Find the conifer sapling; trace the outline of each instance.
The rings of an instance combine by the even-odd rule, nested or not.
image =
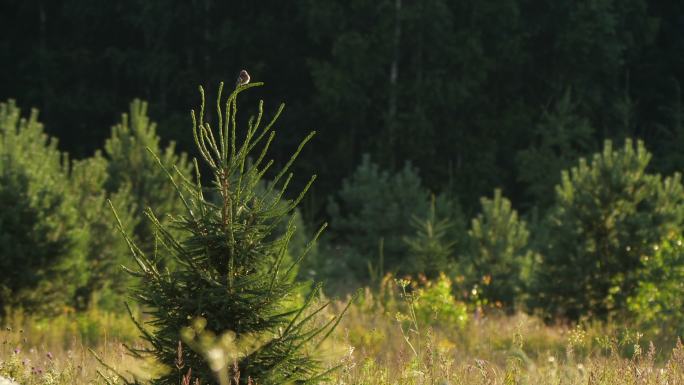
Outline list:
[[[314,132],[306,136],[285,166],[276,173],[265,191],[256,187],[275,162],[265,160],[275,136],[272,126],[284,108],[282,104],[268,124],[263,122],[263,101],[259,102],[257,115],[249,119],[246,131],[238,130],[237,100],[239,93],[263,83],[238,84],[222,106],[221,95],[223,84],[219,87],[216,109],[217,124],[214,128],[205,119],[204,91],[200,88],[202,103],[198,116],[192,111],[193,132],[197,149],[214,182],[209,186],[203,186],[198,161],[194,160],[195,181],[185,178],[181,172],[164,168],[186,209],[185,215],[174,217],[170,226],[162,223],[149,208],[145,213],[156,227],[158,247],[151,256],[146,254],[125,234],[138,268],[130,271],[141,278],[132,296],[147,309],[150,329],[136,321],[150,349],[130,349],[139,356],[151,355],[173,369],[153,381],[157,384],[178,384],[181,376],[191,367],[193,378],[198,378],[202,384],[224,383],[226,374],[232,367],[232,377],[239,373],[240,383],[247,383],[248,379],[260,384],[317,383],[328,373],[320,369],[320,363],[314,356],[315,347],[330,334],[339,321],[339,315],[319,324],[317,315],[330,303],[316,303],[322,287],[316,285],[306,297],[298,300],[301,284],[294,280],[296,268],[325,226],[321,227],[304,252],[289,263],[284,263],[288,245],[296,230],[291,219],[284,235],[273,240],[272,234],[283,220],[288,219],[316,177],[311,178],[302,191],[286,205],[282,200],[293,176],[289,169]],[[162,259],[173,259],[178,267],[173,271],[161,271],[156,263]],[[225,332],[221,351],[207,342],[207,335],[219,335]],[[175,236],[171,228],[182,231],[182,237]],[[174,367],[174,362],[183,362],[183,367]],[[179,347],[182,329],[185,338]]]

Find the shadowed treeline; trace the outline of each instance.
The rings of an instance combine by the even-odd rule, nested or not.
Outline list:
[[[4,1],[0,17],[3,33],[0,54],[4,69],[0,74],[0,99],[17,98],[19,105],[39,107],[50,134],[60,137],[60,146],[77,157],[84,157],[100,146],[118,115],[135,96],[149,100],[152,117],[159,122],[162,138],[177,140],[181,149],[193,151],[187,132],[187,109],[196,84],[205,84],[210,92],[219,79],[231,83],[240,69],[247,68],[255,79],[269,83],[268,99],[275,103],[285,99],[290,105],[280,121],[285,130],[273,152],[281,163],[303,135],[313,128],[321,133],[296,169],[302,173],[315,169],[321,177],[303,207],[309,217],[322,215],[326,198],[360,162],[363,153],[370,153],[384,168],[399,169],[409,159],[432,191],[453,191],[468,212],[474,212],[478,198],[499,185],[520,209],[544,204],[568,159],[598,151],[604,139],[643,138],[656,156],[651,168],[668,173],[683,167],[678,144],[681,140],[681,86],[684,68],[680,52],[684,44],[684,7],[679,1],[614,0],[584,1],[503,0],[490,2],[433,0],[425,1],[267,1],[254,4],[208,0],[177,2],[129,0],[116,2],[79,0],[43,1]]]

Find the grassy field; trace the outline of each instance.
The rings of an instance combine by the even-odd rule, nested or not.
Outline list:
[[[506,315],[496,311],[465,310],[465,317],[445,322],[438,308],[433,307],[433,316],[426,317],[420,306],[421,297],[411,294],[405,295],[367,290],[351,306],[335,333],[319,349],[325,367],[340,366],[331,376],[331,383],[338,384],[598,384],[612,385],[633,384],[684,384],[684,348],[678,341],[662,339],[654,345],[639,333],[619,325],[595,323],[570,326],[545,324],[538,318],[522,314]],[[145,379],[165,368],[156,363],[137,360],[128,355],[125,346],[141,346],[137,331],[128,316],[93,311],[83,314],[66,313],[48,320],[39,320],[13,311],[7,319],[7,326],[1,331],[0,374],[15,379],[21,384],[102,384],[107,382],[96,372],[101,371],[112,383],[122,382],[98,361],[95,354],[114,369],[129,378]],[[337,300],[329,310],[329,314],[338,313],[346,303]],[[328,314],[320,314],[323,320]]]

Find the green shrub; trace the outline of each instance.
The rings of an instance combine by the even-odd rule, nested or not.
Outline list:
[[[416,294],[415,309],[417,318],[420,324],[425,325],[430,325],[436,322],[444,326],[464,328],[468,321],[468,309],[464,303],[456,301],[453,295],[452,282],[446,275],[442,273],[434,280],[427,281],[424,286],[416,289]]]
[[[453,261],[455,253],[455,247],[459,241],[450,236],[454,223],[448,218],[444,219],[436,214],[436,205],[434,196],[426,219],[421,220],[415,216],[412,221],[416,233],[410,237],[404,237],[404,241],[408,246],[408,262],[407,270],[413,273],[422,273],[429,279],[435,279],[442,273],[449,270],[449,264]]]
[[[526,223],[518,217],[517,211],[513,209],[510,201],[502,196],[501,189],[495,189],[493,199],[485,197],[481,198],[481,211],[472,221],[468,232],[470,244],[469,254],[475,276],[470,278],[471,282],[481,288],[479,296],[488,303],[504,306],[510,308],[525,288],[525,275],[531,262],[532,254],[528,247],[529,232]]]
[[[19,109],[11,102],[0,107],[0,180],[0,243],[1,267],[18,273],[2,275],[2,306],[23,306],[28,310],[63,311],[65,305],[81,310],[93,305],[99,305],[111,309],[122,309],[121,297],[129,281],[127,275],[122,274],[121,265],[125,260],[126,243],[113,232],[115,221],[106,204],[107,198],[117,203],[127,223],[135,225],[138,220],[134,217],[129,184],[122,184],[118,190],[108,194],[104,187],[109,176],[107,172],[108,162],[98,153],[92,158],[71,162],[57,150],[57,142],[45,135],[34,110],[29,119],[21,119]]]
[[[185,153],[177,153],[173,141],[162,149],[160,137],[156,134],[157,126],[147,115],[147,103],[137,99],[130,103],[130,112],[122,115],[121,122],[111,128],[111,137],[106,140],[104,147],[104,154],[107,160],[107,179],[104,185],[108,193],[115,194],[124,189],[129,189],[133,199],[133,204],[141,210],[150,207],[163,223],[167,223],[167,216],[182,213],[184,208],[174,189],[168,182],[168,177],[160,167],[151,152],[157,155],[164,167],[171,170],[178,169],[177,179],[191,177],[191,166]],[[154,243],[154,227],[149,221],[141,220],[133,224],[135,229],[134,233],[144,250],[151,251]]]
[[[0,311],[9,306],[22,306],[29,310],[49,313],[61,311],[63,307],[72,303],[76,289],[86,282],[88,273],[86,264],[87,244],[87,231],[82,225],[76,201],[72,198],[68,177],[69,160],[57,148],[57,141],[44,134],[42,124],[38,122],[37,111],[33,110],[28,118],[20,118],[20,111],[13,101],[0,104],[0,268],[4,273],[0,275]]]
[[[648,332],[650,337],[657,336],[671,340],[684,336],[684,287],[684,239],[680,236],[673,236],[654,246],[654,253],[642,257],[643,268],[639,273],[639,282],[633,295],[627,299],[628,308],[634,315],[640,330]]]
[[[367,281],[370,275],[377,275],[389,270],[404,274],[426,273],[434,278],[454,260],[451,252],[440,251],[439,261],[433,261],[428,254],[437,251],[432,249],[437,236],[441,244],[449,249],[461,247],[464,241],[465,221],[458,201],[445,194],[440,194],[435,198],[434,207],[430,206],[429,191],[422,186],[418,171],[408,163],[397,173],[382,170],[366,155],[352,176],[344,181],[341,189],[336,196],[329,199],[328,212],[331,218],[331,235],[325,242],[328,248],[325,253],[335,255],[332,262],[334,266],[326,266],[327,270],[337,274],[346,269],[350,269],[358,280]],[[342,267],[337,260],[345,261]]]
[[[379,166],[371,161],[370,156],[364,155],[361,163],[351,177],[344,180],[343,185],[337,196],[329,199],[328,210],[331,220],[331,241],[357,277],[364,278],[368,277],[368,262],[378,260],[379,241],[383,240],[385,261],[384,266],[396,269],[405,269],[407,265],[408,246],[402,240],[414,232],[411,222],[413,217],[427,212],[429,192],[422,186],[417,170],[407,163],[402,170],[396,173],[381,170]]]
[[[128,265],[130,261],[127,244],[116,231],[116,222],[107,203],[108,198],[120,209],[119,214],[131,229],[140,221],[139,216],[135,215],[135,205],[128,185],[124,185],[115,193],[108,193],[103,186],[108,178],[107,171],[108,162],[97,152],[94,157],[74,162],[70,173],[71,197],[79,210],[79,221],[85,231],[87,239],[87,258],[88,278],[84,285],[78,288],[74,304],[80,310],[95,306],[105,309],[123,311],[123,298],[128,287],[131,282],[130,275],[124,272],[122,265]]]
[[[626,299],[635,294],[644,257],[652,255],[654,245],[671,232],[680,232],[684,214],[684,194],[679,173],[669,179],[646,172],[651,157],[641,141],[626,140],[623,149],[614,150],[610,141],[606,141],[602,152],[594,155],[589,162],[582,158],[576,167],[563,172],[562,181],[556,188],[556,200],[548,219],[548,244],[543,250],[543,259],[536,269],[534,305],[541,307],[549,316],[558,315],[575,319],[581,316],[609,317],[626,308]]]

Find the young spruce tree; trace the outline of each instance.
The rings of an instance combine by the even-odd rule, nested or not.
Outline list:
[[[311,350],[329,335],[339,321],[339,316],[314,326],[315,315],[329,304],[313,305],[320,292],[320,284],[301,302],[295,301],[300,285],[294,279],[295,266],[304,258],[306,251],[287,264],[283,263],[288,245],[296,230],[291,219],[284,236],[273,240],[270,236],[284,219],[292,218],[291,214],[315,178],[313,177],[295,199],[284,205],[282,199],[293,176],[288,171],[303,147],[312,138],[313,132],[303,140],[292,157],[274,177],[265,191],[256,187],[274,163],[265,159],[275,136],[272,128],[284,106],[280,107],[271,121],[263,125],[263,101],[259,102],[258,114],[250,119],[246,130],[240,131],[237,126],[237,98],[240,93],[263,83],[239,85],[227,98],[223,110],[220,85],[216,107],[217,124],[215,128],[204,120],[204,91],[200,88],[202,104],[199,116],[192,112],[194,137],[197,148],[213,179],[211,186],[202,186],[198,161],[194,161],[196,181],[180,178],[180,171],[171,179],[186,209],[185,215],[174,217],[172,225],[183,233],[180,239],[148,209],[146,213],[157,229],[159,247],[153,254],[162,254],[178,263],[174,271],[161,271],[156,267],[157,256],[144,253],[131,238],[127,238],[138,268],[133,273],[142,278],[133,296],[150,311],[150,331],[139,324],[142,334],[152,347],[148,350],[133,350],[136,354],[153,356],[174,369],[154,380],[154,384],[177,385],[181,374],[192,368],[192,379],[198,378],[203,385],[217,383],[216,375],[237,364],[241,383],[247,383],[249,377],[260,385],[294,383],[315,383],[325,376]],[[178,341],[190,323],[212,333],[229,333],[228,339],[235,341],[236,351],[221,355],[197,349],[196,338],[183,334],[192,349]],[[182,349],[182,359],[178,360],[179,344]]]

